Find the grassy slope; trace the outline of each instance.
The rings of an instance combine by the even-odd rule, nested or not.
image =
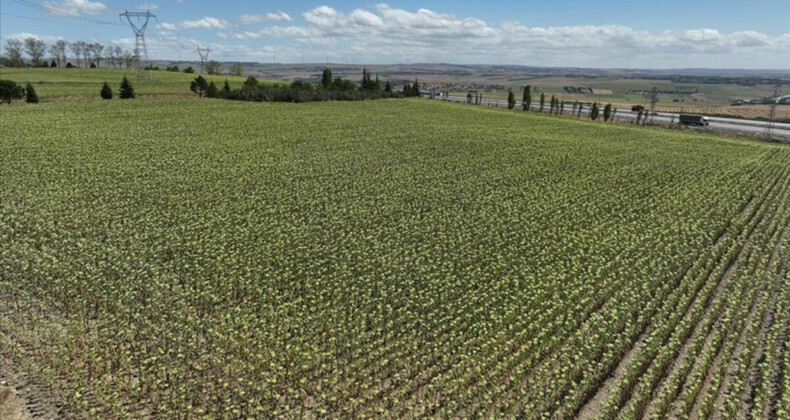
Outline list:
[[[127,76],[135,88],[135,92],[139,95],[194,95],[189,89],[190,82],[198,75],[192,74],[158,71],[152,72],[154,79],[154,83],[149,83],[145,72],[141,81],[136,81],[134,70],[113,69],[59,68],[52,69],[46,68],[2,68],[0,72],[0,79],[7,79],[23,84],[29,82],[33,84],[39,97],[43,99],[58,98],[80,96],[97,97],[104,81],[108,82],[116,94],[123,76]],[[219,89],[227,79],[233,88],[239,88],[246,77],[203,75],[210,81],[214,81]]]
[[[531,355],[546,345],[563,342],[573,333],[572,322],[597,300],[611,294],[623,311],[640,311],[651,293],[706,250],[721,229],[766,182],[755,171],[775,172],[789,150],[769,145],[586,122],[430,101],[391,100],[356,103],[269,104],[189,99],[154,99],[129,101],[57,103],[1,108],[0,170],[0,296],[33,296],[53,317],[29,322],[30,312],[0,314],[0,331],[15,339],[46,336],[39,361],[78,387],[61,387],[72,411],[98,404],[104,416],[113,416],[112,409],[161,406],[161,418],[188,406],[231,417],[280,412],[302,417],[304,395],[309,395],[308,413],[325,411],[346,417],[392,410],[392,416],[423,415],[432,400],[449,417],[478,412],[486,388],[478,382],[499,361],[511,361],[513,343]],[[599,323],[581,343],[591,346],[625,345],[609,324]],[[142,402],[123,406],[139,382],[130,375],[144,367]],[[553,378],[553,374],[528,378],[526,371],[513,376],[526,389]],[[558,319],[565,324],[545,338],[533,338]],[[504,409],[519,401],[500,395]],[[552,405],[533,395],[522,400]],[[425,390],[422,374],[434,379]],[[606,323],[624,318],[600,316]]]

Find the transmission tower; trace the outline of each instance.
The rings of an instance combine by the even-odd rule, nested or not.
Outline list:
[[[136,36],[134,53],[136,64],[136,77],[139,82],[140,79],[140,71],[143,61],[148,65],[148,54],[144,34],[150,19],[157,17],[148,11],[144,12],[130,12],[126,11],[118,16],[125,17]],[[149,82],[153,82],[153,77],[150,65],[147,66],[149,67],[148,76]],[[140,51],[141,46],[143,52],[144,60],[141,60]]]
[[[769,114],[769,121],[765,133],[765,137],[769,140],[773,138],[774,123],[776,111],[776,107],[780,99],[780,87],[778,84],[775,88],[774,94],[771,102],[771,106]]]
[[[202,71],[204,67],[208,61],[209,53],[213,50],[209,50],[211,49],[207,47],[205,48],[200,48],[199,45],[196,49],[196,51],[199,55],[201,60],[200,70],[200,74],[202,74]]]

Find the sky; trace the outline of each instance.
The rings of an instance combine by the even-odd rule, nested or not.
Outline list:
[[[149,57],[154,60],[198,60],[196,47],[211,48],[210,60],[245,62],[383,64],[416,63],[495,64],[571,67],[658,69],[675,68],[729,68],[790,70],[790,0],[665,0],[656,2],[613,0],[556,0],[454,1],[406,0],[383,3],[351,0],[283,1],[153,0],[120,1],[102,0],[0,0],[0,36],[3,46],[8,38],[36,37],[51,45],[56,40],[96,42],[133,50],[135,37],[128,23],[118,15],[124,12],[150,11],[153,15],[145,33]]]

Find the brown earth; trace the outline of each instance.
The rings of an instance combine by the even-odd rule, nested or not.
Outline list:
[[[0,419],[7,420],[30,420],[31,418],[25,408],[25,404],[19,397],[16,390],[12,387],[8,386],[5,382],[0,382]]]

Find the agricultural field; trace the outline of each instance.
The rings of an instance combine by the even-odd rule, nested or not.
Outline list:
[[[189,90],[190,82],[196,78],[198,74],[191,74],[161,71],[153,71],[153,83],[148,83],[147,72],[141,74],[142,79],[138,82],[135,77],[135,69],[113,69],[67,68],[1,68],[0,73],[0,79],[10,80],[23,85],[29,82],[34,86],[39,97],[44,101],[48,101],[66,98],[98,98],[103,82],[108,82],[116,94],[123,77],[127,76],[134,86],[137,95],[146,96],[190,96],[195,95]],[[220,89],[227,79],[232,88],[240,88],[246,77],[218,75],[219,76],[203,75],[209,81],[213,81]]]
[[[151,98],[139,100],[56,102],[0,107],[0,363],[0,381],[26,374],[55,413],[66,418],[271,418],[780,419],[790,417],[790,147],[425,100],[398,100],[297,104],[248,103],[190,98]]]

